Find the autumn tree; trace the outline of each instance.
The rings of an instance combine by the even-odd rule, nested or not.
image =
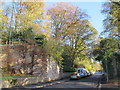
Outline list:
[[[6,32],[7,34],[7,41],[8,39],[7,44],[12,43],[13,40],[11,39],[15,39],[15,38],[11,36],[15,33],[14,32],[19,35],[19,33],[24,34],[24,32],[25,32],[30,28],[32,28],[32,30],[35,35],[39,34],[43,34],[47,37],[49,37],[50,33],[49,28],[49,24],[50,24],[48,20],[49,18],[48,14],[47,16],[45,9],[44,11],[44,2],[40,1],[41,2],[37,2],[40,0],[35,1],[35,0],[32,1],[34,2],[24,2],[21,0],[17,2],[14,2],[15,1],[13,0],[13,2],[10,2],[6,7],[4,7],[2,12],[3,16],[1,16],[5,19],[2,19],[2,22],[1,27],[5,34]],[[27,38],[28,36],[30,37],[29,38],[32,36],[29,36],[28,34],[26,38],[28,42],[31,39],[28,40],[29,39]],[[24,35],[25,38],[26,35],[25,35]],[[4,25],[4,29],[3,27]],[[18,39],[20,39],[19,37]]]
[[[112,73],[110,74],[114,76],[114,77],[118,75],[119,77],[119,73],[117,72],[120,72],[116,70],[118,70],[118,66],[116,66],[120,61],[118,59],[120,55],[120,51],[119,53],[120,47],[120,39],[119,41],[120,37],[120,2],[115,2],[111,0],[109,1],[111,2],[107,2],[103,4],[103,8],[102,13],[106,15],[106,17],[104,21],[103,22],[104,28],[105,28],[103,32],[102,31],[102,35],[106,34],[106,32],[108,36],[106,37],[108,38],[112,38],[109,40],[108,39],[106,40],[107,42],[104,42],[104,44],[102,44],[107,46],[106,47],[110,47],[112,48],[110,48],[105,52],[107,52],[109,53],[105,55],[104,56],[107,60],[108,58],[108,62],[110,61],[109,65],[110,64],[114,65],[111,67],[113,67],[112,69],[114,70],[114,74],[113,75],[111,70],[111,72],[108,72],[108,74]],[[110,41],[109,44],[109,46],[107,45],[108,43],[111,39],[111,43]],[[112,45],[116,46],[116,48],[110,46],[113,46]],[[109,51],[109,50],[113,50],[114,51]],[[101,57],[101,55],[98,56]],[[110,58],[110,55],[112,56]],[[107,66],[109,66],[108,64]],[[111,54],[109,55],[108,54]]]
[[[53,7],[48,10],[48,13],[51,17],[51,28],[53,35],[53,39],[57,41],[60,46],[64,46],[66,51],[69,55],[68,54],[70,61],[71,59],[72,63],[74,63],[74,60],[78,57],[79,57],[81,52],[85,50],[86,51],[90,45],[90,44],[92,41],[92,40],[97,33],[96,29],[93,27],[92,27],[91,23],[90,23],[87,18],[89,16],[79,8],[69,3],[61,2],[60,3],[56,3]],[[75,65],[72,65],[72,66],[73,67]]]
[[[118,41],[119,40],[112,38],[105,38],[107,39],[103,39],[99,42],[101,43],[97,45],[96,49],[94,49],[93,54],[95,58],[95,60],[96,60],[102,63],[102,64],[104,71],[106,71],[110,77],[115,77],[119,74],[116,72],[120,72],[116,70],[118,70],[119,62],[118,58],[117,60],[118,56],[118,52],[117,54],[118,49],[117,51],[118,47],[118,43],[117,45]]]
[[[57,44],[58,42],[52,39],[51,39],[47,41],[46,46],[47,52],[51,60],[55,60],[60,67],[62,68],[63,67],[62,64],[63,57],[62,56],[64,49],[63,51],[63,47]]]
[[[104,3],[103,6],[104,7],[102,11],[102,14],[103,12],[106,16],[106,19],[104,21],[104,26],[105,28],[104,33],[107,32],[105,33],[109,33],[110,36],[114,36],[119,38],[120,36],[120,2],[112,2],[113,1],[111,0],[111,2],[108,2]]]

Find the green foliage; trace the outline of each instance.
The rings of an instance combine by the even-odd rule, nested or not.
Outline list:
[[[64,71],[74,71],[75,66],[76,67],[84,67],[90,70],[92,68],[89,55],[89,48],[91,48],[91,42],[93,42],[97,34],[97,31],[92,25],[88,19],[88,15],[79,8],[71,4],[62,2],[63,3],[57,3],[54,7],[49,9],[47,13],[44,9],[44,2],[36,2],[38,1],[32,2],[23,2],[19,1],[21,2],[13,2],[7,6],[9,7],[2,11],[2,17],[4,18],[3,22],[0,26],[0,27],[2,31],[2,43],[5,44],[14,44],[15,42],[22,43],[26,43],[34,45],[37,44],[40,48],[44,48],[47,52],[48,55],[56,60],[58,64],[62,67],[63,67]],[[50,30],[50,26],[51,24],[51,28]],[[46,15],[49,14],[50,16]]]
[[[11,32],[11,36],[9,38],[8,35],[7,31],[3,31],[2,34],[1,39],[2,37],[2,44],[6,44],[10,38],[11,40],[12,38],[12,43],[16,42],[23,43],[30,43],[28,44],[33,43],[35,43],[39,45],[39,46],[43,48],[44,46],[45,48],[46,41],[47,43],[46,36],[41,34],[39,35],[40,34],[36,34],[34,33],[32,28],[28,28],[27,30],[21,31],[16,32],[16,31]]]
[[[51,58],[51,55],[54,59],[55,60],[56,60],[58,64],[62,67],[62,60],[63,60],[62,56],[63,50],[62,46],[58,45],[57,41],[52,40],[48,40],[50,41],[47,41],[46,46],[46,50],[47,48],[48,53],[50,56]]]
[[[2,34],[2,42],[3,44],[7,44],[9,40],[12,40],[12,44],[13,43],[16,41],[20,41],[21,43],[24,42],[25,43],[26,42],[27,44],[27,41],[32,40],[33,40],[34,35],[35,35],[32,30],[32,28],[28,28],[27,30],[21,32],[21,31],[16,32],[18,31],[12,31],[10,36],[9,33],[7,31],[3,31]]]
[[[95,55],[97,60],[99,60],[100,62],[100,60],[105,58],[106,57],[111,57],[114,53],[118,51],[118,46],[117,42],[118,44],[118,39],[110,38],[106,38],[108,39],[104,39],[100,41],[100,45],[93,51],[93,55]]]
[[[110,36],[112,36],[120,38],[120,30],[119,32],[120,26],[120,2],[108,2],[104,3],[103,7],[104,5],[104,7],[102,11],[106,16],[106,19],[104,21],[104,25],[105,29],[103,33],[107,33],[105,32],[109,33]]]
[[[17,79],[12,79],[10,83],[13,85],[15,85],[17,83]]]
[[[8,5],[1,9],[0,10],[0,11],[2,19],[0,23],[0,33],[1,31],[3,35],[2,36],[2,43],[5,44],[15,44],[12,42],[17,41],[22,41],[20,42],[18,43],[24,43],[29,42],[30,44],[31,40],[32,38],[33,40],[34,35],[39,34],[39,35],[42,34],[46,36],[47,37],[51,36],[50,35],[49,26],[50,24],[48,20],[49,19],[48,15],[47,15],[45,10],[43,9],[44,7],[44,2],[38,2],[35,0],[32,2],[21,2],[23,1],[17,2],[12,2],[8,3],[10,2],[3,3],[3,6],[7,4]]]
[[[45,35],[35,35],[34,40],[35,38],[35,42],[41,47],[44,48],[47,42],[46,37]]]
[[[8,39],[8,35],[6,31],[3,31],[1,34],[1,44],[6,44],[6,42]]]
[[[94,71],[103,70],[102,64],[97,62],[98,61],[94,61],[93,64],[94,69],[93,67],[93,69]]]
[[[68,66],[64,66],[63,68],[63,72],[76,72],[76,68]]]
[[[19,37],[24,40],[27,39],[33,39],[33,38],[35,34],[33,32],[33,28],[29,28],[21,32],[20,30],[19,35]]]
[[[72,67],[73,66],[73,62],[72,53],[74,52],[70,51],[73,49],[68,45],[67,45],[63,48],[64,50],[63,54],[62,52],[63,61],[63,65],[69,66]]]
[[[82,50],[82,49],[84,48],[81,46],[77,47],[77,49],[75,49],[79,51],[79,49],[80,51],[81,49],[82,51],[79,52],[75,55],[75,53],[76,51],[72,51],[71,53],[72,48],[69,46],[65,46],[68,48],[64,48],[64,52],[62,56],[63,58],[63,66],[64,64],[63,70],[65,68],[66,71],[66,67],[78,68],[82,68],[83,67],[90,71],[91,70],[93,69],[91,60],[86,50],[84,50]]]
[[[58,44],[62,46],[64,46],[64,51],[62,55],[63,59],[63,65],[65,65],[69,67],[75,67],[79,65],[78,63],[74,63],[76,62],[76,58],[80,58],[79,60],[84,60],[86,59],[86,55],[88,55],[89,49],[88,51],[88,47],[91,47],[91,42],[95,41],[93,39],[96,37],[97,31],[87,19],[88,15],[79,8],[74,5],[72,5],[69,3],[63,2],[59,2],[61,3],[56,3],[53,7],[48,10],[48,14],[52,17],[50,18],[51,22],[52,26],[51,25],[52,33],[54,40],[58,41]],[[77,61],[79,62],[81,61]]]
[[[107,67],[109,67],[108,70],[108,74],[112,76],[113,75],[115,74],[113,73],[111,73],[113,69],[113,71],[114,73],[116,68],[117,70],[116,65],[114,62],[118,63],[120,61],[116,60],[118,59],[114,57],[117,57],[114,55],[118,53],[118,41],[120,40],[113,38],[106,38],[102,40],[101,40],[99,45],[98,46],[93,52],[93,54],[95,58],[97,61],[101,61],[103,66],[103,68],[106,72]]]
[[[108,39],[102,40],[100,44],[100,48],[103,49],[104,53],[105,51],[104,55],[107,57],[111,57],[118,49],[118,43],[117,45],[118,41],[117,39],[109,38]]]
[[[78,68],[83,68],[81,67],[85,68],[90,71],[93,69],[93,65],[90,58],[87,56],[86,57],[84,56],[82,57],[76,58],[75,62],[74,63],[75,67]]]
[[[62,53],[63,63],[63,69],[64,71],[68,71],[73,70],[69,68],[73,68],[73,63],[74,65],[73,60],[71,53],[65,48],[64,47],[64,52]],[[66,46],[68,48],[69,48],[70,51],[70,46]]]
[[[0,79],[4,79],[2,80],[7,79],[15,79],[16,80],[18,78],[25,78],[34,77],[32,76],[4,76],[0,77]],[[8,75],[9,75],[9,74],[8,73]]]

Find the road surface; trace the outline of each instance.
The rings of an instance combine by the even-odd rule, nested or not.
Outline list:
[[[103,88],[103,82],[101,85],[101,81],[105,81],[103,80],[102,79],[102,75],[98,73],[96,74],[95,74],[91,76],[83,78],[82,78],[79,80],[71,80],[67,79],[54,81],[47,83],[42,84],[40,83],[32,85],[29,85],[21,87],[13,87],[18,89],[16,90],[21,90],[27,88],[29,90],[39,90],[39,88],[48,89],[48,88],[57,89],[66,88],[74,90],[73,89],[89,90],[87,89],[92,90],[102,90],[100,89],[105,90],[120,90],[120,89],[112,87],[113,88],[109,87],[104,86]],[[104,88],[106,89],[101,89]]]
[[[21,88],[26,88],[32,90],[30,89],[35,90],[36,90],[40,88],[44,88],[42,89],[47,88],[45,89],[50,88],[77,88],[75,89],[80,88],[87,88],[85,89],[89,88],[90,90],[90,88],[95,90],[100,88],[100,83],[99,83],[101,79],[101,74],[96,74],[92,75],[88,77],[82,78],[79,80],[71,80],[67,79],[55,81],[48,83],[42,84],[40,83],[32,85],[29,85],[21,87],[13,87],[16,88],[19,90]]]
[[[99,87],[99,83],[101,75],[100,74],[96,74],[91,76],[83,78],[82,78],[79,80],[70,80],[62,81],[62,82],[57,84],[51,85],[44,87],[45,88],[95,88]]]

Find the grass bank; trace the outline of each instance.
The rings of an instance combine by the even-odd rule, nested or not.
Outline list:
[[[0,78],[1,79],[11,79],[24,78],[29,78],[34,76],[3,76],[1,77]]]

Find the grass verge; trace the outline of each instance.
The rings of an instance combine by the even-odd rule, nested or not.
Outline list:
[[[34,77],[32,76],[3,76],[1,77],[0,78],[0,79],[4,79],[2,80],[7,79],[14,79],[21,78],[25,78]]]

